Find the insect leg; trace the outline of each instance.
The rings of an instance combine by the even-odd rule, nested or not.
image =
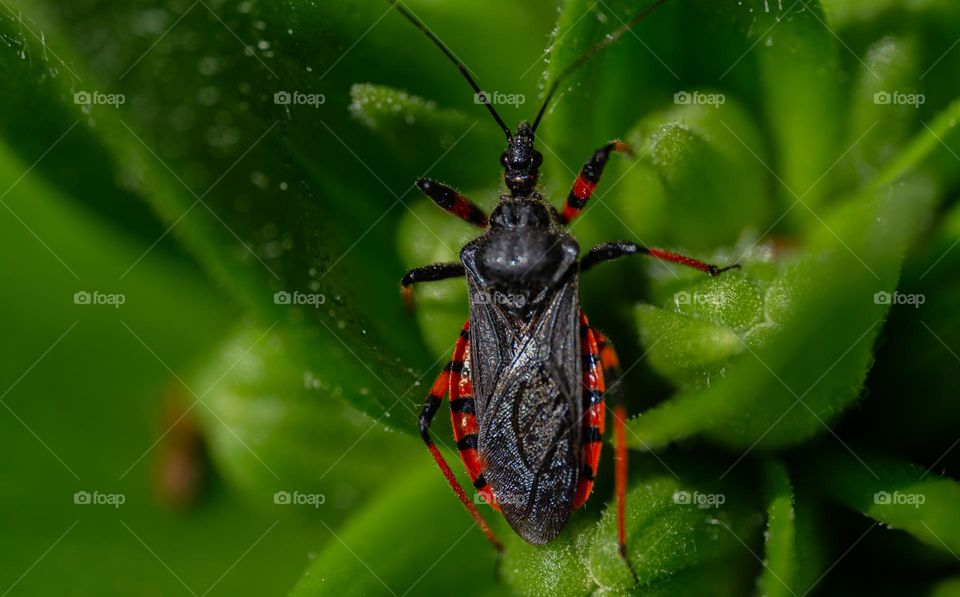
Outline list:
[[[412,310],[414,306],[414,299],[412,286],[417,283],[437,281],[450,278],[464,276],[465,274],[465,269],[463,265],[458,263],[442,263],[423,266],[408,271],[401,280],[401,296],[405,305],[408,310]]]
[[[625,424],[628,416],[625,406],[621,400],[622,392],[619,381],[622,374],[618,358],[608,338],[598,330],[592,330],[597,339],[597,348],[607,390],[610,394],[613,407],[615,455],[615,490],[617,505],[617,522],[619,554],[629,568],[635,582],[639,582],[638,578],[627,553],[625,525],[627,474],[627,451],[625,441]]]
[[[631,242],[623,241],[614,241],[595,246],[580,261],[580,272],[586,271],[596,265],[622,257],[635,254],[648,255],[660,260],[676,263],[699,270],[708,274],[714,276],[731,269],[740,268],[739,264],[721,268],[677,253],[657,248],[646,248]]]
[[[450,380],[450,391],[449,398],[454,437],[457,443],[458,451],[470,478],[480,498],[495,510],[500,512],[500,507],[484,476],[485,464],[479,459],[477,440],[479,431],[472,385],[472,375],[469,367],[465,364],[459,373],[452,372]],[[454,362],[470,363],[469,342],[465,342],[454,351]]]
[[[599,463],[605,419],[604,395],[605,391],[605,379],[601,366],[599,347],[595,333],[590,327],[585,314],[580,312],[580,334],[581,356],[583,360],[583,399],[583,413],[581,423],[581,435],[582,439],[578,483],[573,505],[574,510],[580,508],[587,500],[592,490]]]
[[[488,220],[486,213],[478,207],[471,201],[447,185],[425,178],[417,180],[416,185],[424,194],[435,202],[438,206],[464,220],[481,228],[487,226]]]
[[[595,152],[591,159],[586,162],[581,169],[568,196],[564,209],[560,216],[562,223],[567,224],[579,215],[592,195],[601,177],[602,173],[610,154],[615,151],[632,154],[630,147],[622,142],[613,141]]]
[[[430,390],[419,419],[419,430],[423,440],[448,483],[498,553],[502,552],[503,548],[484,519],[458,482],[448,464],[430,436],[430,425],[442,401],[443,397],[450,389],[453,382],[458,381],[459,373],[463,367],[463,360],[457,360],[458,354],[462,355],[468,343],[469,333],[469,322],[464,325],[454,350],[454,355],[436,379]]]

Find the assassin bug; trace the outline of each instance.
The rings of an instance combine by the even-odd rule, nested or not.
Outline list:
[[[530,544],[546,544],[561,532],[572,512],[587,502],[597,472],[605,419],[605,393],[618,382],[618,359],[606,335],[591,326],[578,304],[578,274],[604,262],[628,255],[640,254],[688,266],[714,276],[730,268],[721,268],[672,252],[621,241],[599,244],[580,259],[578,244],[564,227],[579,215],[595,190],[611,152],[630,152],[625,144],[615,141],[597,150],[580,170],[561,212],[548,203],[537,190],[542,154],[534,148],[536,130],[561,80],[585,63],[663,3],[659,0],[575,61],[554,80],[532,125],[523,120],[513,133],[489,101],[482,101],[506,136],[507,146],[501,157],[506,189],[489,218],[481,209],[449,186],[425,178],[417,181],[418,188],[442,208],[485,231],[462,248],[459,263],[432,264],[410,270],[401,281],[403,298],[411,306],[413,284],[465,276],[470,296],[469,315],[447,365],[433,383],[419,419],[421,436],[450,486],[499,553],[503,547],[455,477],[431,437],[429,427],[445,395],[449,394],[452,422],[459,452],[473,485],[486,502],[502,513],[512,528]],[[619,553],[628,565],[624,524],[626,484],[625,407],[617,402],[614,410],[615,468]],[[465,67],[428,28],[398,1],[390,3],[450,59],[482,100],[484,95]]]

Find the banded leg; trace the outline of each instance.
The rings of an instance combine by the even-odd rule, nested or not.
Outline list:
[[[568,196],[564,209],[560,216],[562,223],[567,224],[579,215],[594,192],[610,154],[614,151],[633,154],[629,146],[619,141],[613,141],[595,152],[591,159],[586,162],[581,169]]]
[[[464,220],[479,227],[486,227],[488,222],[486,213],[468,199],[447,185],[428,179],[418,179],[416,185],[423,193],[443,209]]]
[[[621,399],[622,391],[619,382],[622,374],[619,360],[608,338],[598,330],[592,330],[596,337],[600,364],[602,368],[607,390],[610,394],[613,404],[614,433],[615,455],[615,491],[617,506],[618,552],[628,566],[635,582],[639,582],[627,552],[625,525],[626,493],[628,472],[628,453],[625,441],[625,429],[628,416],[626,408]]]
[[[592,490],[600,459],[605,422],[605,407],[604,403],[605,383],[599,348],[595,332],[590,328],[586,315],[580,312],[580,343],[583,362],[583,413],[581,421],[581,430],[582,444],[580,458],[580,469],[577,489],[574,500],[573,509],[579,509],[587,500]]]
[[[465,269],[463,265],[458,263],[441,263],[418,267],[407,272],[401,280],[401,296],[405,306],[409,310],[414,309],[414,298],[412,286],[418,283],[436,281],[465,275]]]
[[[635,254],[646,255],[664,261],[675,263],[696,269],[706,273],[713,277],[731,269],[737,269],[741,266],[737,264],[721,268],[677,253],[657,248],[646,248],[631,242],[623,241],[614,241],[595,246],[580,261],[580,271],[584,272],[599,264],[626,256]]]
[[[493,533],[489,526],[458,482],[448,464],[430,436],[430,425],[442,401],[444,395],[451,390],[454,379],[459,382],[460,373],[463,368],[463,360],[457,361],[457,355],[463,355],[466,348],[469,344],[469,322],[467,322],[461,331],[460,336],[454,348],[454,355],[434,382],[426,400],[419,421],[419,430],[423,440],[446,480],[457,496],[498,553],[502,552],[502,546]]]
[[[484,466],[479,457],[477,449],[478,427],[472,385],[472,379],[470,367],[470,344],[466,340],[454,350],[453,363],[463,363],[462,367],[452,369],[450,381],[450,405],[452,426],[460,457],[476,490],[484,502],[496,510],[501,511],[497,501],[484,477]],[[469,334],[466,329],[461,334]]]

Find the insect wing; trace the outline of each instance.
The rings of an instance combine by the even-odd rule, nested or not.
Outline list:
[[[582,383],[578,326],[579,311],[576,279],[561,286],[530,316],[523,318],[494,301],[471,301],[471,361],[478,426],[478,452],[485,467],[484,474],[506,518],[516,532],[533,544],[543,544],[554,538],[562,529],[570,515],[578,478]],[[480,292],[474,281],[469,280],[472,298]]]

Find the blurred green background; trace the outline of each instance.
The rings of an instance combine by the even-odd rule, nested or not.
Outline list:
[[[715,279],[638,259],[600,268],[582,278],[584,310],[614,339],[625,365],[631,454],[628,543],[641,583],[634,587],[616,555],[609,448],[593,497],[557,541],[539,550],[523,544],[494,512],[484,511],[508,546],[496,580],[494,555],[439,475],[415,432],[419,407],[466,317],[466,290],[455,280],[420,289],[416,315],[403,312],[397,281],[412,266],[451,259],[476,230],[441,213],[411,185],[421,175],[452,183],[489,210],[498,198],[502,136],[451,64],[385,2],[0,0],[0,257],[6,282],[0,286],[0,595],[628,594],[651,595],[960,594],[960,408],[954,383],[959,370],[960,175],[960,7],[954,1],[672,0],[564,84],[538,138],[545,160],[543,190],[558,206],[583,160],[613,137],[631,142],[637,155],[613,157],[593,202],[571,229],[583,248],[615,238],[662,246],[743,269]],[[625,0],[546,2],[405,2],[463,61],[486,91],[513,99],[496,107],[511,126],[535,114],[544,86],[579,55],[652,4]],[[433,432],[456,461],[443,409]]]

